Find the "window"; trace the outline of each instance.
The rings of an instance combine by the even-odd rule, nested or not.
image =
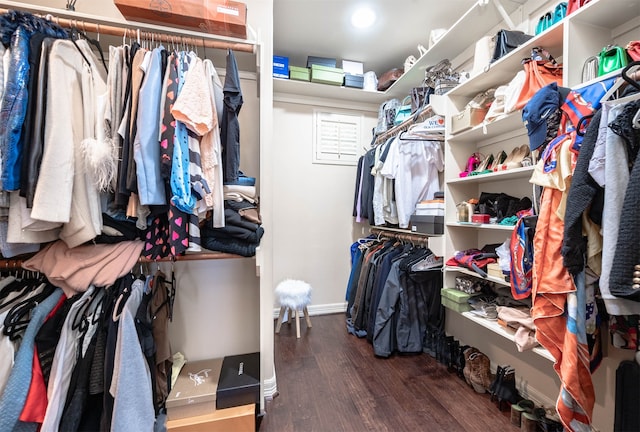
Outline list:
[[[313,163],[325,164],[348,165],[356,165],[360,155],[360,148],[362,116],[358,115],[354,115],[320,112],[322,111],[314,111],[314,136]]]

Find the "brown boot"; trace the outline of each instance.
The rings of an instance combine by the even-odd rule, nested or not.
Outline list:
[[[485,393],[490,387],[495,377],[491,374],[490,367],[490,360],[483,352],[477,352],[472,354],[471,354],[469,358],[471,362],[470,377],[471,384],[475,391],[479,393]]]
[[[463,352],[464,356],[465,364],[463,368],[463,375],[467,384],[471,386],[472,384],[470,378],[471,369],[471,365],[470,356],[474,353],[475,353],[479,352],[477,348],[473,347],[469,347]]]

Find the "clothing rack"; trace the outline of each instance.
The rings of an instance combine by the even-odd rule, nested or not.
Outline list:
[[[376,235],[380,238],[395,239],[411,243],[415,245],[428,246],[429,237],[425,234],[408,232],[398,229],[391,229],[387,228],[385,229],[372,227],[370,230],[372,234]]]
[[[413,124],[419,123],[430,117],[436,113],[430,105],[422,111],[416,116],[415,114],[400,124],[382,133],[376,137],[374,145],[376,146],[387,141],[388,138],[399,135],[401,133],[408,130]]]
[[[109,20],[101,17],[39,6],[30,5],[18,2],[0,1],[0,13],[5,13],[12,9],[25,11],[49,20],[54,23],[66,28],[75,28],[82,31],[134,39],[150,40],[166,43],[184,44],[194,46],[202,46],[206,48],[223,49],[230,49],[241,52],[256,53],[255,43],[243,42],[236,42],[223,36],[195,32],[187,30],[150,24],[145,24],[136,22]]]

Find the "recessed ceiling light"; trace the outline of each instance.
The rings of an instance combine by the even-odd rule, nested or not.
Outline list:
[[[375,22],[376,16],[374,12],[368,7],[361,7],[354,12],[351,18],[351,22],[354,27],[361,29],[369,27]]]

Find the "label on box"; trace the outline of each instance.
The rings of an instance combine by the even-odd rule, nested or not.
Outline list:
[[[217,6],[217,12],[222,14],[229,15],[239,16],[239,12],[237,8],[233,8],[226,6]]]

